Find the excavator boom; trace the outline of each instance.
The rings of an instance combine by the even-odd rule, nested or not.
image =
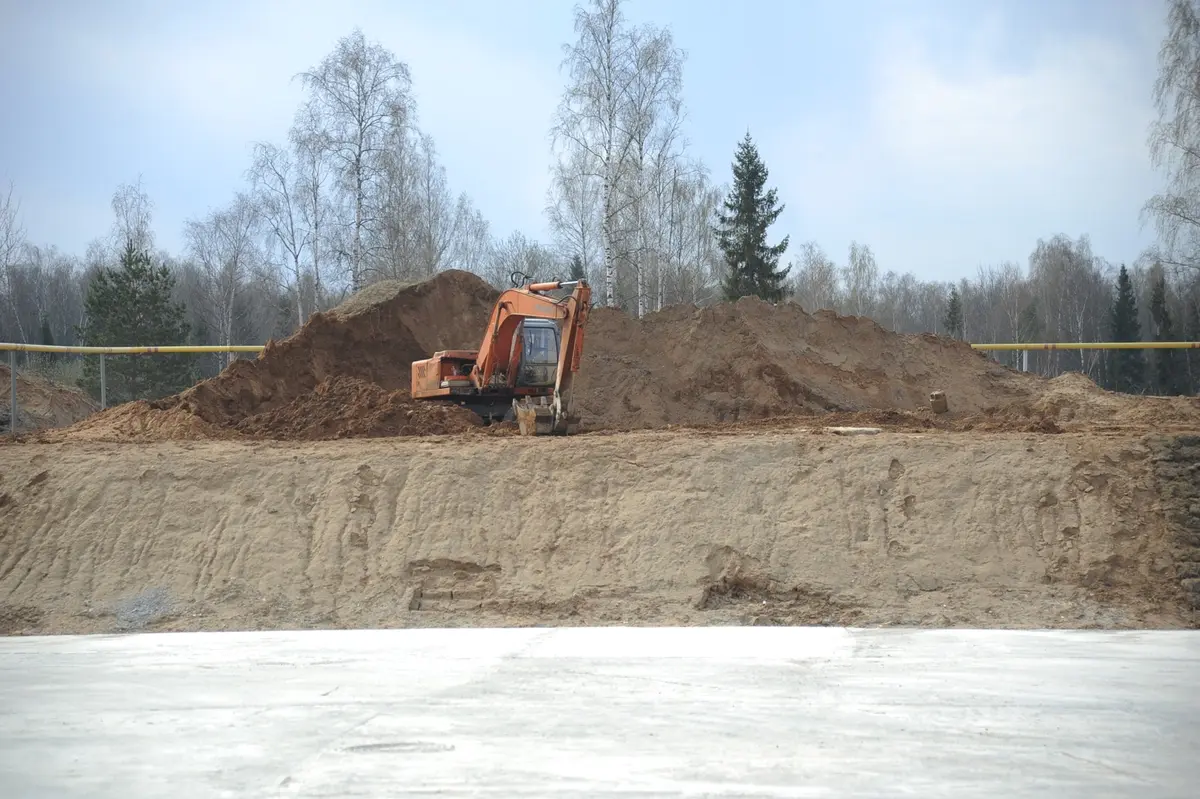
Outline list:
[[[585,280],[536,283],[502,292],[493,308],[479,350],[447,350],[412,364],[412,396],[416,399],[452,400],[472,409],[488,420],[500,418],[516,420],[524,435],[565,434],[577,432],[580,417],[572,409],[574,381],[582,360],[583,331],[590,308],[590,288]],[[555,297],[548,294],[569,288],[573,289],[568,296]]]

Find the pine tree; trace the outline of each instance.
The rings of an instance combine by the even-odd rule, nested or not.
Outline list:
[[[957,287],[952,285],[947,303],[943,324],[949,337],[961,339],[963,334],[963,315],[961,299],[959,295]]]
[[[1176,395],[1184,393],[1182,389],[1182,370],[1180,366],[1179,352],[1175,350],[1155,350],[1154,363],[1155,367],[1154,374],[1155,392],[1161,395]],[[1150,311],[1155,327],[1154,341],[1172,341],[1176,339],[1167,305],[1165,275],[1159,267],[1153,284],[1150,305]]]
[[[723,288],[727,300],[753,295],[770,302],[779,302],[789,294],[785,282],[791,267],[780,269],[777,264],[789,245],[789,235],[774,247],[766,245],[767,231],[785,208],[778,204],[776,189],[764,190],[769,173],[748,132],[739,144],[733,164],[733,185],[721,209],[717,209],[714,233],[729,269]]]
[[[1135,293],[1126,266],[1122,265],[1117,279],[1116,296],[1110,315],[1110,339],[1115,342],[1141,342],[1142,335]],[[1109,353],[1110,388],[1116,391],[1134,394],[1142,392],[1145,384],[1145,357],[1141,350],[1114,350]]]
[[[573,281],[586,279],[586,271],[582,260],[580,256],[577,254],[572,257],[570,267],[569,280]]]
[[[175,280],[165,265],[154,267],[148,254],[128,242],[122,254],[118,268],[102,268],[89,284],[85,305],[85,323],[77,329],[84,346],[157,346],[186,344],[189,331],[184,306],[170,300]],[[136,399],[154,399],[180,391],[192,383],[192,369],[187,355],[140,355],[106,356],[106,393],[109,406]],[[99,358],[89,357],[85,361],[80,386],[99,397]]]

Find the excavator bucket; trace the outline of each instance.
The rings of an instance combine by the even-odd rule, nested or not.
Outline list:
[[[547,435],[554,433],[554,416],[552,407],[547,404],[536,404],[526,397],[521,400],[514,400],[513,406],[520,433],[522,436]]]
[[[581,419],[580,414],[568,414],[565,419],[556,419],[552,405],[548,403],[548,398],[540,398],[536,400],[527,397],[513,401],[514,412],[521,436],[562,434],[571,435],[578,431]]]

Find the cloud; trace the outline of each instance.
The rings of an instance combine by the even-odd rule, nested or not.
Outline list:
[[[873,245],[882,266],[948,276],[971,270],[979,261],[1024,260],[1039,236],[1090,233],[1099,251],[1126,258],[1138,246],[1137,211],[1154,186],[1144,141],[1151,114],[1149,88],[1154,68],[1145,51],[1112,38],[1061,33],[1014,58],[1010,32],[993,17],[969,32],[957,58],[938,48],[912,28],[892,30],[867,62],[867,99],[858,115],[819,113],[807,116],[776,132],[771,148],[778,154],[781,195],[798,199],[796,218],[806,231],[799,238],[817,238],[837,256],[853,237]]]

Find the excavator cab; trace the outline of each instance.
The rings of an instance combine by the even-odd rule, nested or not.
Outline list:
[[[555,383],[560,345],[560,330],[556,320],[539,318],[527,318],[522,320],[520,333],[521,353],[516,383],[518,387],[529,388],[553,387]]]

